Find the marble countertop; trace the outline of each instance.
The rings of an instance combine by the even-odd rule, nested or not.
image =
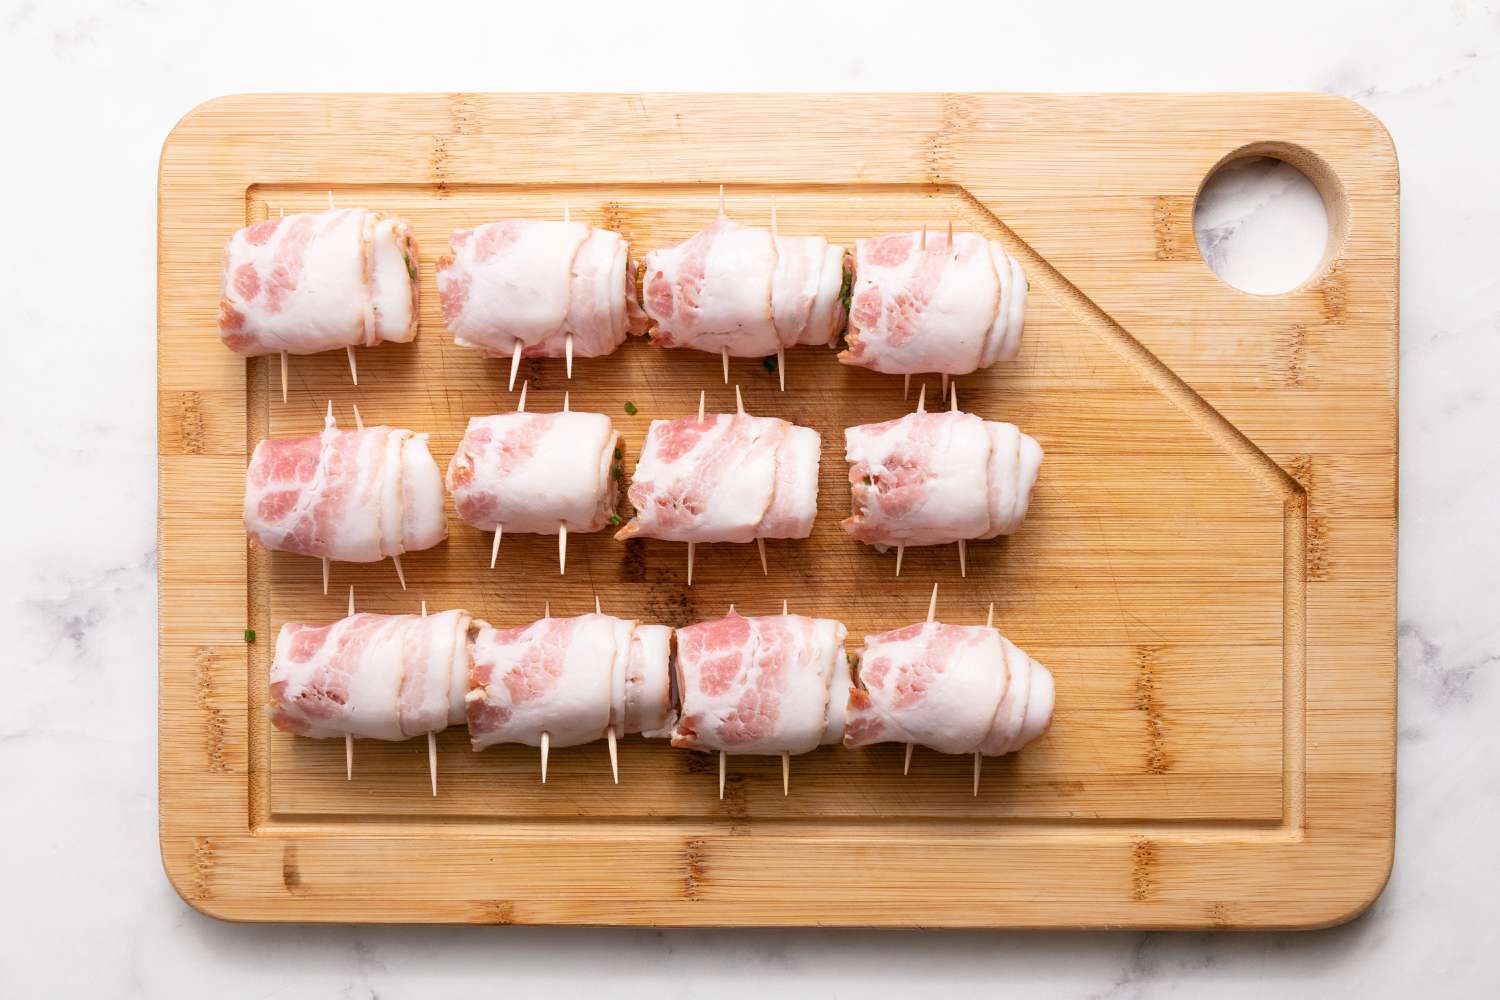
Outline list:
[[[410,997],[510,990],[559,998],[606,989],[615,996],[761,996],[776,990],[864,1000],[1003,990],[1011,996],[1407,996],[1421,989],[1472,997],[1500,983],[1500,931],[1490,894],[1500,889],[1500,674],[1499,422],[1500,281],[1494,235],[1499,229],[1500,8],[1493,1],[1108,5],[1087,16],[1048,2],[996,4],[983,16],[942,1],[864,5],[763,2],[717,11],[707,3],[525,5],[501,17],[499,4],[404,6],[383,14],[354,1],[212,5],[178,0],[5,0],[0,16],[7,231],[0,288],[8,375],[0,422],[12,471],[0,500],[10,534],[0,584],[0,621],[9,640],[0,710],[0,838],[12,863],[0,904],[0,996]],[[200,917],[174,894],[159,865],[156,818],[154,253],[156,163],[162,139],[180,115],[209,96],[242,91],[516,89],[1324,90],[1356,98],[1393,132],[1402,164],[1402,258],[1399,809],[1397,858],[1390,886],[1365,916],[1329,932],[1274,934],[694,931],[240,926]]]

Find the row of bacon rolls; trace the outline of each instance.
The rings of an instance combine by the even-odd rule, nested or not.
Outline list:
[[[792,236],[732,222],[721,212],[712,225],[676,245],[649,251],[637,265],[622,234],[574,221],[502,220],[455,232],[435,272],[445,324],[457,343],[512,360],[511,384],[520,357],[568,357],[603,357],[622,345],[628,332],[649,333],[656,344],[719,353],[728,357],[767,357],[799,345],[837,346],[841,332],[848,336],[840,361],[886,373],[962,375],[1013,358],[1019,348],[1028,287],[1022,268],[1000,243],[972,233],[908,232],[856,240],[852,253],[818,236]],[[414,338],[417,326],[418,250],[407,223],[366,209],[332,209],[269,219],[236,232],[226,247],[218,328],[225,344],[242,355],[300,354]]]
[[[448,466],[446,484],[462,520],[494,535],[492,566],[504,533],[558,534],[564,554],[567,533],[594,532],[615,524],[618,539],[653,538],[690,544],[807,538],[816,518],[821,438],[813,429],[743,412],[697,415],[651,422],[628,492],[635,515],[625,522],[617,513],[625,449],[608,416],[565,409],[560,412],[515,412],[472,418]],[[318,436],[262,440],[253,452],[246,478],[245,524],[255,541],[267,548],[349,562],[380,561],[437,544],[446,537],[441,479],[424,434],[382,427],[338,430],[331,410]],[[845,430],[852,513],[841,524],[854,538],[884,550],[904,547],[960,543],[996,537],[1016,531],[1025,517],[1043,455],[1037,442],[1014,426],[958,411],[955,387],[952,410],[917,413]]]
[[[289,623],[281,627],[270,675],[270,718],[279,729],[306,737],[402,740],[466,722],[473,750],[504,743],[558,748],[634,734],[667,739],[676,747],[735,755],[799,755],[829,744],[856,748],[884,742],[915,744],[948,754],[1002,755],[1021,749],[1049,728],[1054,700],[1053,675],[992,627],[946,624],[931,619],[866,638],[854,656],[845,654],[846,627],[836,620],[792,614],[746,617],[731,610],[727,616],[675,629],[597,613],[571,617],[546,617],[525,626],[498,628],[456,609],[431,616],[356,614],[328,625]]]

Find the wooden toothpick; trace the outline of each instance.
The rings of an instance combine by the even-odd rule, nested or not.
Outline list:
[[[763,575],[768,576],[768,564],[764,537],[757,537],[756,542],[763,571]]]
[[[364,427],[361,414],[356,404],[352,404],[355,425],[357,430],[363,431]]]
[[[558,544],[559,555],[560,575],[565,575],[566,561],[567,533],[566,521],[560,521],[559,525]]]
[[[989,605],[986,623],[986,628],[993,628],[994,608],[994,604],[992,601]]]
[[[724,383],[728,385],[729,379],[729,356],[727,351],[727,347],[721,347],[721,353],[723,376]]]
[[[394,554],[391,557],[402,591],[407,590],[407,585],[404,574],[404,570],[401,561],[400,555]]]
[[[691,587],[693,574],[695,554],[695,542],[688,542],[687,565],[687,586]]]
[[[330,560],[326,557],[321,557],[322,576],[323,592],[325,596],[328,594],[329,587],[330,565]]]
[[[283,350],[280,354],[280,367],[282,398],[284,404],[288,399],[288,353]]]
[[[522,354],[523,344],[519,338],[516,338],[513,345],[512,357],[511,362],[508,386],[508,391],[513,391],[515,382],[518,372]]]
[[[541,776],[541,783],[545,784],[547,780],[547,776],[550,740],[550,734],[544,730],[541,735],[540,750]]]
[[[613,784],[619,785],[617,738],[615,726],[610,725],[606,732]]]
[[[961,577],[966,578],[966,539],[959,539],[957,543],[960,566],[961,573]]]
[[[503,525],[497,523],[495,527],[490,568],[495,570],[503,533]]]
[[[529,384],[529,380],[523,380],[523,387],[517,405],[517,412],[524,412],[525,408],[527,392]]]
[[[930,623],[934,622],[935,618],[937,594],[938,594],[938,584],[934,583],[933,589],[931,595],[926,621]]]
[[[726,755],[722,749],[719,753],[719,800],[724,799],[724,794],[726,775]]]
[[[789,795],[789,786],[790,756],[789,752],[783,751],[781,755],[784,797]]]
[[[914,744],[908,742],[905,746],[905,753],[903,771],[903,776],[908,775],[912,758]]]

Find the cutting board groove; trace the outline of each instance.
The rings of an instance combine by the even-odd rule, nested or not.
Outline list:
[[[164,145],[159,190],[160,770],[162,854],[172,884],[200,910],[232,919],[568,923],[1298,927],[1338,922],[1373,900],[1389,870],[1393,833],[1397,171],[1388,135],[1357,105],[1327,96],[765,95],[296,95],[220,98],[185,116]],[[774,194],[783,233],[818,232],[837,242],[926,223],[987,233],[1020,258],[1032,282],[1025,340],[1017,362],[957,380],[964,409],[1020,424],[1048,451],[1030,518],[1015,537],[969,546],[969,577],[960,579],[954,547],[908,551],[902,571],[836,527],[849,508],[841,428],[908,412],[897,379],[843,367],[821,348],[790,352],[786,394],[755,358],[732,364],[749,410],[813,426],[824,435],[818,525],[808,541],[770,543],[771,575],[762,577],[754,547],[702,546],[689,590],[683,545],[572,535],[567,577],[557,577],[553,537],[506,537],[498,572],[487,570],[489,539],[451,516],[447,543],[406,557],[407,593],[386,564],[337,567],[325,598],[316,561],[248,548],[239,516],[245,456],[261,437],[313,432],[329,399],[338,414],[430,432],[433,454],[446,465],[468,416],[513,409],[501,364],[452,345],[439,315],[432,266],[453,229],[500,217],[573,217],[623,231],[636,253],[688,236],[713,216],[723,182],[731,216],[763,225]],[[736,606],[751,614],[793,609],[844,619],[854,636],[919,620],[935,580],[946,621],[980,621],[993,600],[999,625],[1058,676],[1055,727],[1024,754],[987,761],[981,796],[969,795],[969,761],[920,751],[903,779],[900,747],[820,751],[794,760],[792,795],[782,796],[776,759],[733,760],[723,803],[712,759],[632,737],[621,744],[621,786],[611,786],[602,745],[554,751],[546,787],[527,748],[469,752],[461,728],[439,736],[441,796],[429,796],[423,743],[357,745],[355,781],[344,781],[342,745],[287,737],[263,717],[270,643],[282,621],[337,618],[351,583],[362,609],[464,606],[502,626],[593,607],[676,625]],[[214,335],[220,246],[233,229],[274,212],[321,208],[332,197],[408,217],[421,244],[422,331],[415,343],[359,351],[360,387],[354,388],[341,353],[292,359],[292,398],[283,405],[275,359],[239,360]],[[1286,296],[1247,296],[1214,277],[1192,243],[1192,199],[1214,165],[1251,151],[1276,154],[1308,172],[1330,205],[1331,247],[1318,275]],[[715,358],[632,341],[611,358],[580,361],[569,384],[557,362],[526,362],[530,409],[594,409],[615,419],[632,466],[651,418],[734,404]]]

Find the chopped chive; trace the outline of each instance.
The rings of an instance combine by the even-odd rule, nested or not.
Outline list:
[[[256,639],[256,632],[252,629],[248,628],[244,630],[244,641],[248,644],[253,644]]]
[[[634,403],[630,401],[626,401],[624,404],[624,411],[629,415],[633,416],[637,414],[638,410]]]
[[[610,526],[618,526],[622,523],[622,519],[618,514],[609,516],[608,522]]]
[[[407,272],[412,282],[418,279],[417,269],[409,254],[403,252],[403,258],[405,262]]]
[[[618,464],[613,464],[611,467],[611,477],[618,482],[623,480],[623,468]]]
[[[777,369],[777,358],[773,355],[762,358],[762,365],[768,373],[775,373]]]
[[[617,461],[623,459],[624,452],[623,449],[623,445],[617,444],[613,453],[614,457]]]

